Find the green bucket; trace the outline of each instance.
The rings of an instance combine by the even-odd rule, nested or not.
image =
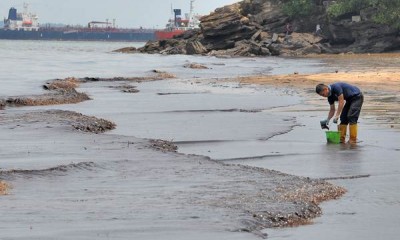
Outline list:
[[[339,144],[340,142],[340,132],[338,131],[326,131],[326,136],[328,144],[329,143]]]

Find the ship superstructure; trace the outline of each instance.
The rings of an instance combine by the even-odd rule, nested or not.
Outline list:
[[[10,8],[9,12],[8,17],[7,19],[4,19],[4,29],[9,30],[13,30],[34,31],[38,31],[39,27],[38,16],[29,12],[28,11],[28,4],[24,2],[24,9],[22,13],[18,13],[16,8]]]
[[[190,12],[186,14],[185,13],[185,18],[182,18],[182,13],[181,9],[173,9],[173,17],[170,18],[164,30],[160,30],[155,32],[157,40],[167,39],[172,38],[177,35],[181,34],[188,30],[199,28],[200,20],[200,16],[196,14],[194,14],[194,4],[195,0],[191,0],[190,3]]]

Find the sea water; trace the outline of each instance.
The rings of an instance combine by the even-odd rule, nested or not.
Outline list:
[[[0,40],[0,54],[2,58],[0,66],[0,96],[6,96],[41,92],[40,85],[47,80],[58,79],[69,77],[130,77],[143,76],[155,69],[169,72],[175,74],[180,78],[217,78],[274,73],[292,73],[293,69],[302,69],[304,73],[319,71],[321,64],[317,61],[304,61],[300,63],[296,60],[273,58],[256,58],[252,59],[240,58],[227,59],[223,58],[174,55],[170,56],[139,54],[128,54],[116,53],[112,51],[128,46],[139,47],[146,43],[97,42],[37,41]],[[205,65],[211,69],[205,71],[199,71],[184,67],[185,64],[194,62]]]

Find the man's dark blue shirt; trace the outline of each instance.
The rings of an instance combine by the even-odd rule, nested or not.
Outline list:
[[[359,95],[361,93],[360,89],[355,86],[345,83],[341,82],[337,82],[339,83],[336,83],[329,85],[330,90],[330,94],[328,97],[328,101],[330,105],[334,104],[335,101],[338,101],[338,95],[339,97],[342,93],[344,97],[344,100],[348,100],[355,96]]]

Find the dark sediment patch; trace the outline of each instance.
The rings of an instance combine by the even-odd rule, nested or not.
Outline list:
[[[136,93],[140,92],[137,88],[137,86],[125,85],[121,85],[123,86],[110,86],[110,88],[117,89],[119,89],[121,92],[126,93]]]
[[[256,156],[248,157],[235,158],[223,159],[218,160],[220,161],[224,161],[228,162],[237,161],[250,160],[254,160],[268,158],[286,157],[287,156],[296,156],[301,155],[296,153],[292,154],[279,154],[277,151],[276,153],[265,155]]]
[[[68,78],[64,79],[57,79],[47,83],[43,85],[43,88],[46,90],[50,90],[63,89],[67,90],[72,89],[74,89],[79,86],[79,80],[75,78]]]
[[[268,137],[259,138],[258,140],[262,141],[266,141],[277,136],[283,135],[288,133],[292,131],[293,131],[294,128],[300,126],[299,124],[294,124],[296,125],[291,125],[290,128],[285,131],[278,132]],[[285,119],[285,121],[293,121],[294,119],[293,120]]]
[[[151,76],[137,77],[118,77],[108,78],[90,77],[78,78],[79,82],[85,83],[88,82],[100,82],[98,81],[105,82],[116,82],[120,81],[133,82],[154,81],[177,78],[176,77],[176,76],[170,73],[155,70],[151,71],[155,74]]]
[[[68,104],[72,104],[82,102],[91,99],[86,93],[82,93],[78,92],[75,88],[79,86],[79,81],[75,78],[67,78],[62,80],[58,79],[48,82],[43,85],[43,89],[49,92],[41,95],[21,96],[10,97],[4,100],[2,100],[6,106],[12,107],[25,106],[40,106],[49,105]]]
[[[62,165],[45,169],[31,170],[18,169],[6,170],[0,170],[0,175],[1,179],[11,179],[15,177],[22,177],[43,176],[47,176],[51,175],[58,176],[67,174],[67,172],[73,170],[73,171],[80,170],[89,170],[97,166],[94,162],[81,162],[79,163],[73,163],[66,165]]]
[[[302,225],[310,223],[313,218],[321,215],[322,211],[318,205],[320,202],[341,197],[346,191],[345,189],[321,180],[317,180],[285,174],[280,172],[261,168],[239,165],[225,164],[221,164],[238,176],[236,182],[230,182],[236,190],[228,192],[225,188],[227,183],[217,183],[205,194],[212,195],[212,191],[218,189],[225,194],[216,194],[208,200],[204,200],[208,204],[213,206],[232,209],[244,213],[241,217],[241,227],[237,231],[251,232],[257,234],[261,230],[266,228],[294,226]],[[263,180],[260,183],[256,176],[260,176]],[[248,189],[250,185],[256,188],[252,190]],[[250,173],[253,177],[246,178]]]
[[[65,104],[72,104],[90,100],[90,97],[85,93],[78,92],[76,89],[80,83],[95,82],[103,81],[104,82],[132,82],[155,81],[176,78],[176,76],[167,72],[153,71],[154,75],[145,77],[123,77],[103,78],[91,77],[77,78],[71,77],[63,79],[57,79],[50,81],[43,85],[43,89],[50,92],[41,95],[19,96],[8,97],[7,99],[0,99],[0,109],[4,109],[7,105],[8,107],[29,106],[39,106]],[[133,86],[126,87],[122,86],[121,88],[123,92],[132,93],[138,92],[138,90]]]
[[[370,174],[365,174],[367,175],[359,175],[347,176],[337,177],[333,177],[319,178],[322,180],[326,180],[324,181],[331,180],[339,180],[354,179],[363,178],[367,178],[371,176]]]
[[[66,104],[70,104],[82,102],[91,99],[86,93],[82,93],[78,92],[74,89],[54,89],[52,93],[40,95],[25,96],[19,97],[9,97],[6,101],[6,106],[38,106],[51,105]]]
[[[107,120],[90,116],[83,115],[83,114],[71,111],[55,110],[50,110],[46,111],[33,111],[25,113],[12,116],[3,115],[3,122],[11,122],[14,124],[21,124],[46,123],[46,128],[55,127],[59,125],[66,126],[70,126],[77,130],[85,132],[96,133],[102,133],[114,129],[116,125],[112,122]]]
[[[98,133],[102,133],[114,129],[116,125],[112,122],[104,119],[98,118],[91,116],[86,116],[82,114],[74,112],[68,111],[55,110],[53,111],[46,111],[43,115],[51,115],[59,121],[67,122],[69,124],[75,129],[85,132]],[[42,115],[43,113],[38,113]]]

